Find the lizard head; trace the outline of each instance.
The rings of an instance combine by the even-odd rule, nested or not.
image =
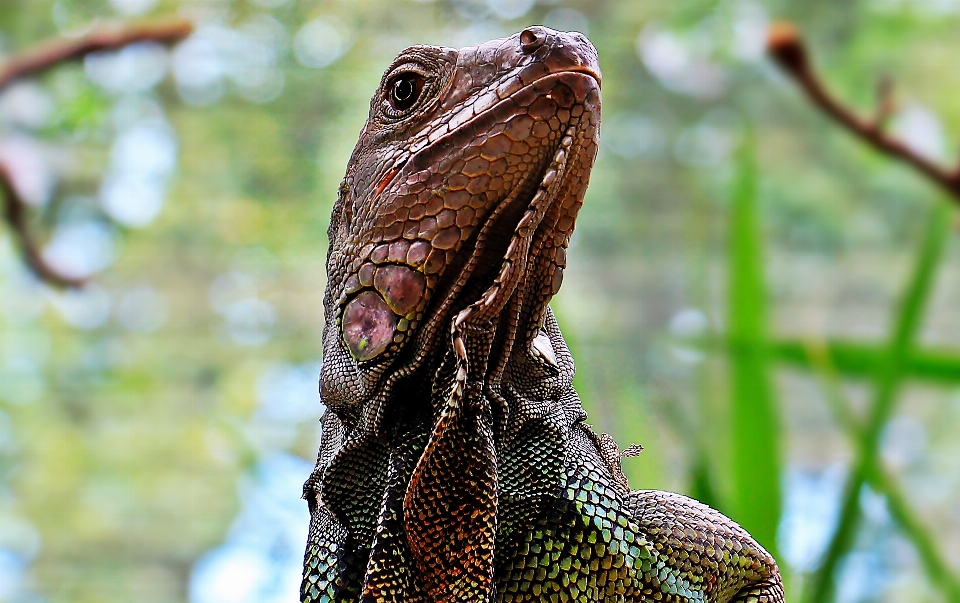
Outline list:
[[[510,37],[459,50],[419,45],[402,51],[385,72],[371,102],[369,116],[348,165],[329,228],[328,282],[324,300],[326,315],[321,393],[326,404],[350,421],[375,399],[385,400],[393,384],[452,349],[451,327],[467,323],[496,332],[495,353],[504,360],[516,349],[537,356],[537,339],[549,300],[559,289],[565,264],[565,252],[596,153],[599,132],[600,76],[596,50],[584,36],[533,26]],[[549,365],[552,360],[541,344],[540,359]]]

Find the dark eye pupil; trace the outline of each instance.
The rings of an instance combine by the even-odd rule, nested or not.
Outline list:
[[[407,101],[413,96],[414,90],[413,82],[408,79],[399,79],[394,86],[394,93],[395,99],[402,102]]]
[[[417,77],[410,74],[406,74],[398,77],[392,84],[390,88],[390,102],[396,110],[404,110],[410,108],[415,103],[420,92]]]

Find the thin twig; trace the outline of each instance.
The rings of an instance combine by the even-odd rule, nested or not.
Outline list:
[[[797,28],[789,23],[776,23],[768,31],[767,50],[774,61],[799,84],[812,103],[849,131],[879,151],[909,164],[936,183],[950,194],[954,201],[960,204],[960,168],[948,168],[931,161],[910,148],[906,142],[890,134],[884,130],[891,108],[889,85],[881,85],[879,104],[876,117],[870,119],[859,116],[855,111],[845,106],[829,92],[811,65],[806,46]]]
[[[46,42],[12,57],[0,67],[0,92],[16,81],[37,75],[65,63],[81,59],[91,53],[118,49],[139,42],[175,43],[187,37],[194,29],[191,23],[180,20],[118,27],[103,27],[76,39],[57,39]],[[61,287],[81,287],[87,279],[71,277],[60,272],[45,261],[29,228],[26,217],[28,206],[17,190],[9,167],[0,163],[0,195],[3,199],[3,216],[19,245],[24,261],[39,279]]]
[[[19,245],[24,261],[34,274],[42,280],[61,287],[82,287],[87,279],[71,277],[60,272],[47,263],[40,252],[27,224],[26,215],[27,205],[20,195],[14,183],[9,170],[4,164],[0,163],[0,194],[4,201],[4,209],[3,216],[13,233]]]

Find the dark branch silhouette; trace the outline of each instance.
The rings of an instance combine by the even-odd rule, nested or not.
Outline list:
[[[26,223],[26,214],[27,206],[14,185],[8,168],[0,162],[0,193],[4,200],[4,211],[3,216],[17,239],[24,261],[34,274],[42,280],[61,287],[80,287],[85,283],[86,279],[71,277],[61,273],[48,264],[43,257]]]
[[[795,80],[813,103],[838,123],[882,153],[908,163],[949,193],[956,203],[960,204],[960,167],[954,168],[942,166],[919,154],[900,139],[888,133],[885,128],[893,109],[890,80],[881,80],[878,89],[878,105],[875,115],[871,118],[862,117],[853,110],[845,106],[832,95],[812,67],[806,46],[797,28],[789,23],[776,23],[768,31],[767,50],[772,59],[780,66],[783,71]]]
[[[151,41],[166,44],[173,44],[187,37],[193,30],[192,24],[185,21],[178,20],[173,21],[118,27],[103,27],[76,39],[57,39],[51,40],[13,56],[0,66],[0,92],[14,81],[39,74],[61,64],[80,59],[91,53],[107,50],[115,50],[134,43]]]
[[[81,59],[94,52],[116,50],[134,43],[151,42],[173,44],[187,37],[194,29],[189,22],[179,20],[174,21],[118,27],[103,27],[76,39],[55,39],[13,56],[0,66],[0,92],[16,81],[35,76],[62,64]],[[17,190],[9,167],[0,162],[0,194],[4,202],[3,218],[11,229],[18,244],[25,263],[38,278],[51,284],[62,287],[81,287],[87,279],[76,278],[63,274],[48,263],[43,257],[27,223],[28,205]]]

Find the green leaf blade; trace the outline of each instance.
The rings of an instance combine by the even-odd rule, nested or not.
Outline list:
[[[731,384],[731,439],[733,515],[766,549],[775,554],[777,529],[781,510],[780,426],[773,386],[771,381],[769,345],[767,334],[767,295],[763,271],[764,261],[757,205],[757,177],[754,143],[748,139],[740,150],[732,196],[730,244],[729,335],[734,345],[730,358]]]

